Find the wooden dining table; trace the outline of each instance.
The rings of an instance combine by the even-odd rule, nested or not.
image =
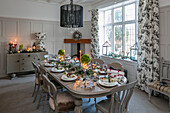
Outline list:
[[[51,71],[52,67],[48,67],[44,66],[44,65],[43,61],[41,64],[44,68],[45,69],[46,69],[49,74],[50,78],[51,77],[68,91],[68,93],[69,93],[76,98],[74,113],[83,113],[83,110],[81,106],[82,106],[82,98],[96,98],[110,95],[112,94],[112,90],[114,90],[114,88],[127,83],[127,81],[126,77],[123,78],[123,82],[117,86],[109,88],[108,87],[104,87],[100,85],[97,83],[94,88],[88,89],[83,87],[77,86],[75,86],[75,81],[69,82],[68,82],[61,80],[61,76],[65,73],[55,73]]]

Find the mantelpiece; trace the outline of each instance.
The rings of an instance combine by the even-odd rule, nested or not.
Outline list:
[[[11,54],[7,54],[7,74],[15,73],[24,72],[32,71],[34,70],[31,62],[33,61],[37,63],[43,60],[44,59],[44,55],[48,53],[46,52],[36,52],[34,53],[21,53]]]
[[[128,60],[118,59],[106,56],[101,56],[101,57],[105,62],[106,64],[110,64],[114,62],[119,62],[123,65],[124,69],[126,69],[128,73],[127,72],[128,77],[128,81],[131,82],[136,80],[137,76],[137,62],[130,60]]]

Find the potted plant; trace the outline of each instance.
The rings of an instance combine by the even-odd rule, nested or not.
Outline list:
[[[61,48],[58,52],[58,54],[60,57],[59,56],[60,62],[63,60],[63,55],[64,57],[65,51],[62,49]]]
[[[89,68],[88,64],[91,60],[89,55],[85,54],[83,56],[82,54],[81,60],[83,69],[87,70]]]

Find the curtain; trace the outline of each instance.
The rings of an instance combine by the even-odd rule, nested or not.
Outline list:
[[[99,47],[100,49],[99,44],[98,29],[99,31],[98,22],[98,9],[93,9],[91,12],[91,51],[90,49],[91,53],[91,57],[94,59],[99,58]]]
[[[138,68],[137,73],[138,85],[137,85],[140,89],[145,91],[148,92],[148,86],[147,88],[148,83],[149,83],[158,79],[159,79],[159,58],[160,54],[159,49],[159,1],[157,0],[139,0],[138,26],[139,26],[138,33]]]

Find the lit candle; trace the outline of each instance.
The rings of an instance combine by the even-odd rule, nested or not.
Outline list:
[[[96,86],[96,82],[94,82],[93,85]]]
[[[20,51],[17,52],[20,53]]]
[[[80,53],[80,64],[81,62],[81,50],[79,51]]]
[[[92,64],[92,69],[95,69],[96,64]]]
[[[17,40],[15,38],[15,44],[17,44]]]
[[[64,62],[65,60],[65,49],[64,51]]]
[[[73,88],[73,89],[77,89],[77,86],[75,82]]]
[[[75,57],[74,61],[75,59],[75,68],[76,66],[76,61],[77,59]]]
[[[13,43],[11,40],[10,42],[11,46]]]

